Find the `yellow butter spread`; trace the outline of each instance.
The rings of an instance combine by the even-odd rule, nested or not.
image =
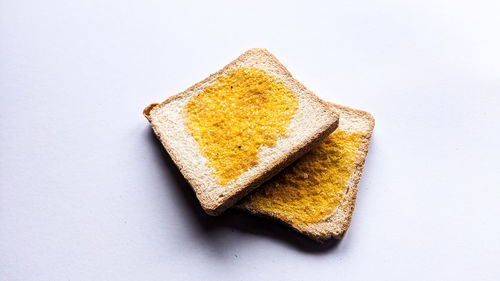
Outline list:
[[[205,88],[202,92],[190,99],[183,109],[184,118],[188,129],[199,145],[201,153],[208,161],[208,165],[212,168],[220,185],[224,185],[238,177],[252,166],[258,164],[258,153],[263,146],[273,146],[279,137],[287,135],[287,126],[298,109],[298,99],[295,93],[275,77],[260,69],[254,68],[238,68],[217,78],[215,82]]]
[[[345,195],[346,186],[354,171],[362,138],[362,133],[347,133],[338,129],[307,154],[301,158],[271,180],[263,185],[248,197],[244,204],[249,205],[261,211],[269,212],[287,222],[302,225],[321,221],[333,213]]]

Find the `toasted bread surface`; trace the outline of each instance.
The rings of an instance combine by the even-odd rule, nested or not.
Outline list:
[[[184,91],[167,99],[161,103],[154,103],[145,108],[143,113],[150,123],[157,136],[182,173],[194,190],[204,210],[211,215],[217,215],[226,209],[308,151],[316,144],[335,130],[338,124],[338,114],[330,107],[295,79],[277,59],[265,49],[251,49],[242,55],[219,71]],[[291,119],[287,124],[287,134],[279,136],[272,146],[261,145],[256,163],[228,182],[223,184],[217,178],[214,167],[210,166],[209,162],[203,154],[200,145],[196,140],[186,124],[185,111],[186,104],[216,82],[221,77],[242,68],[250,68],[264,71],[282,83],[296,95],[298,108]]]
[[[330,104],[340,115],[339,125],[336,131],[303,157],[288,167],[275,177],[267,182],[260,188],[239,202],[236,208],[243,209],[255,214],[267,216],[281,221],[289,225],[298,231],[320,242],[333,238],[342,238],[346,232],[350,224],[355,205],[359,182],[361,177],[374,125],[374,119],[370,113],[338,105]],[[331,155],[321,155],[329,152]]]

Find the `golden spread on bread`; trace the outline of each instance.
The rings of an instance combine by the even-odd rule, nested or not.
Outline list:
[[[203,89],[203,91],[190,99],[183,109],[184,120],[189,131],[198,144],[202,154],[207,160],[219,184],[224,185],[237,178],[244,172],[259,162],[258,153],[263,146],[274,146],[278,138],[288,135],[287,126],[298,110],[298,99],[295,93],[274,76],[261,69],[241,67],[231,71],[224,75],[218,77],[215,82]]]
[[[244,204],[274,216],[286,222],[301,225],[320,222],[333,214],[345,196],[347,184],[355,170],[360,151],[363,134],[359,132],[349,133],[338,129],[309,152],[272,179],[264,184],[245,199]]]

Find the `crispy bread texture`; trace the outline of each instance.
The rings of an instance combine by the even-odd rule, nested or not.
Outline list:
[[[220,70],[182,92],[167,99],[161,103],[153,103],[144,109],[143,114],[149,121],[155,133],[183,175],[192,187],[204,210],[211,215],[217,215],[233,205],[239,200],[307,152],[319,142],[335,130],[338,124],[338,113],[325,102],[321,100],[293,77],[283,65],[266,49],[250,49]],[[187,129],[182,110],[189,100],[199,94],[207,87],[213,84],[217,78],[241,67],[248,67],[260,69],[277,78],[296,94],[298,99],[298,110],[288,124],[289,135],[278,138],[276,142],[272,147],[262,146],[258,153],[258,163],[252,166],[235,179],[224,185],[218,183],[213,172],[213,168],[209,166],[207,160],[200,151],[200,147],[192,135]]]
[[[330,105],[339,113],[340,117],[339,125],[337,129],[349,133],[361,133],[359,142],[356,153],[357,157],[354,161],[354,170],[346,183],[344,196],[342,198],[342,202],[336,207],[335,211],[319,222],[307,223],[300,223],[292,219],[286,218],[283,214],[268,208],[262,208],[256,203],[254,198],[250,195],[245,198],[234,207],[245,210],[257,215],[265,216],[282,221],[301,233],[306,235],[315,240],[321,242],[334,238],[339,239],[343,237],[350,225],[355,205],[359,182],[362,174],[365,161],[368,151],[370,140],[375,122],[373,117],[370,113],[335,104]],[[293,173],[291,166],[282,171],[282,173]],[[266,183],[258,191],[265,191]],[[273,200],[273,198],[267,198],[267,200]],[[271,182],[276,179],[270,179]]]

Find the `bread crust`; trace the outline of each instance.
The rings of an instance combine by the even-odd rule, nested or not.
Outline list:
[[[289,71],[266,49],[255,48],[247,51],[215,73],[178,94],[170,97],[160,103],[154,103],[146,107],[143,112],[144,116],[148,119],[156,135],[163,145],[183,175],[195,191],[197,197],[206,213],[210,215],[218,215],[225,210],[233,205],[243,197],[266,181],[314,147],[317,143],[333,132],[338,127],[338,115],[327,103],[323,101],[293,77]],[[308,94],[308,97],[321,106],[320,110],[327,111],[331,116],[330,120],[322,126],[312,135],[303,139],[300,146],[281,156],[278,160],[273,162],[270,168],[253,176],[248,180],[249,184],[230,191],[227,195],[220,200],[215,200],[209,195],[198,192],[195,179],[197,176],[189,172],[187,167],[182,162],[179,155],[175,154],[173,148],[161,133],[157,125],[153,121],[152,115],[163,106],[177,99],[190,95],[193,91],[201,89],[203,85],[225,73],[239,63],[253,56],[267,56],[273,65],[277,66],[287,77],[293,80],[296,85],[303,92]]]
[[[343,201],[343,208],[339,206],[333,214],[320,223],[312,223],[305,225],[294,224],[293,222],[281,219],[279,216],[271,211],[261,210],[243,201],[234,208],[245,210],[255,215],[269,217],[290,226],[297,231],[311,238],[316,241],[321,243],[331,239],[340,239],[344,237],[350,225],[356,202],[359,181],[360,181],[368,151],[370,141],[375,123],[373,116],[368,112],[351,108],[341,105],[330,103],[328,104],[340,113],[339,129],[341,129],[348,122],[352,114],[361,119],[364,124],[363,129],[363,136],[362,143],[359,147],[359,156],[356,160],[355,165],[355,169],[349,181],[347,188],[347,193]]]

